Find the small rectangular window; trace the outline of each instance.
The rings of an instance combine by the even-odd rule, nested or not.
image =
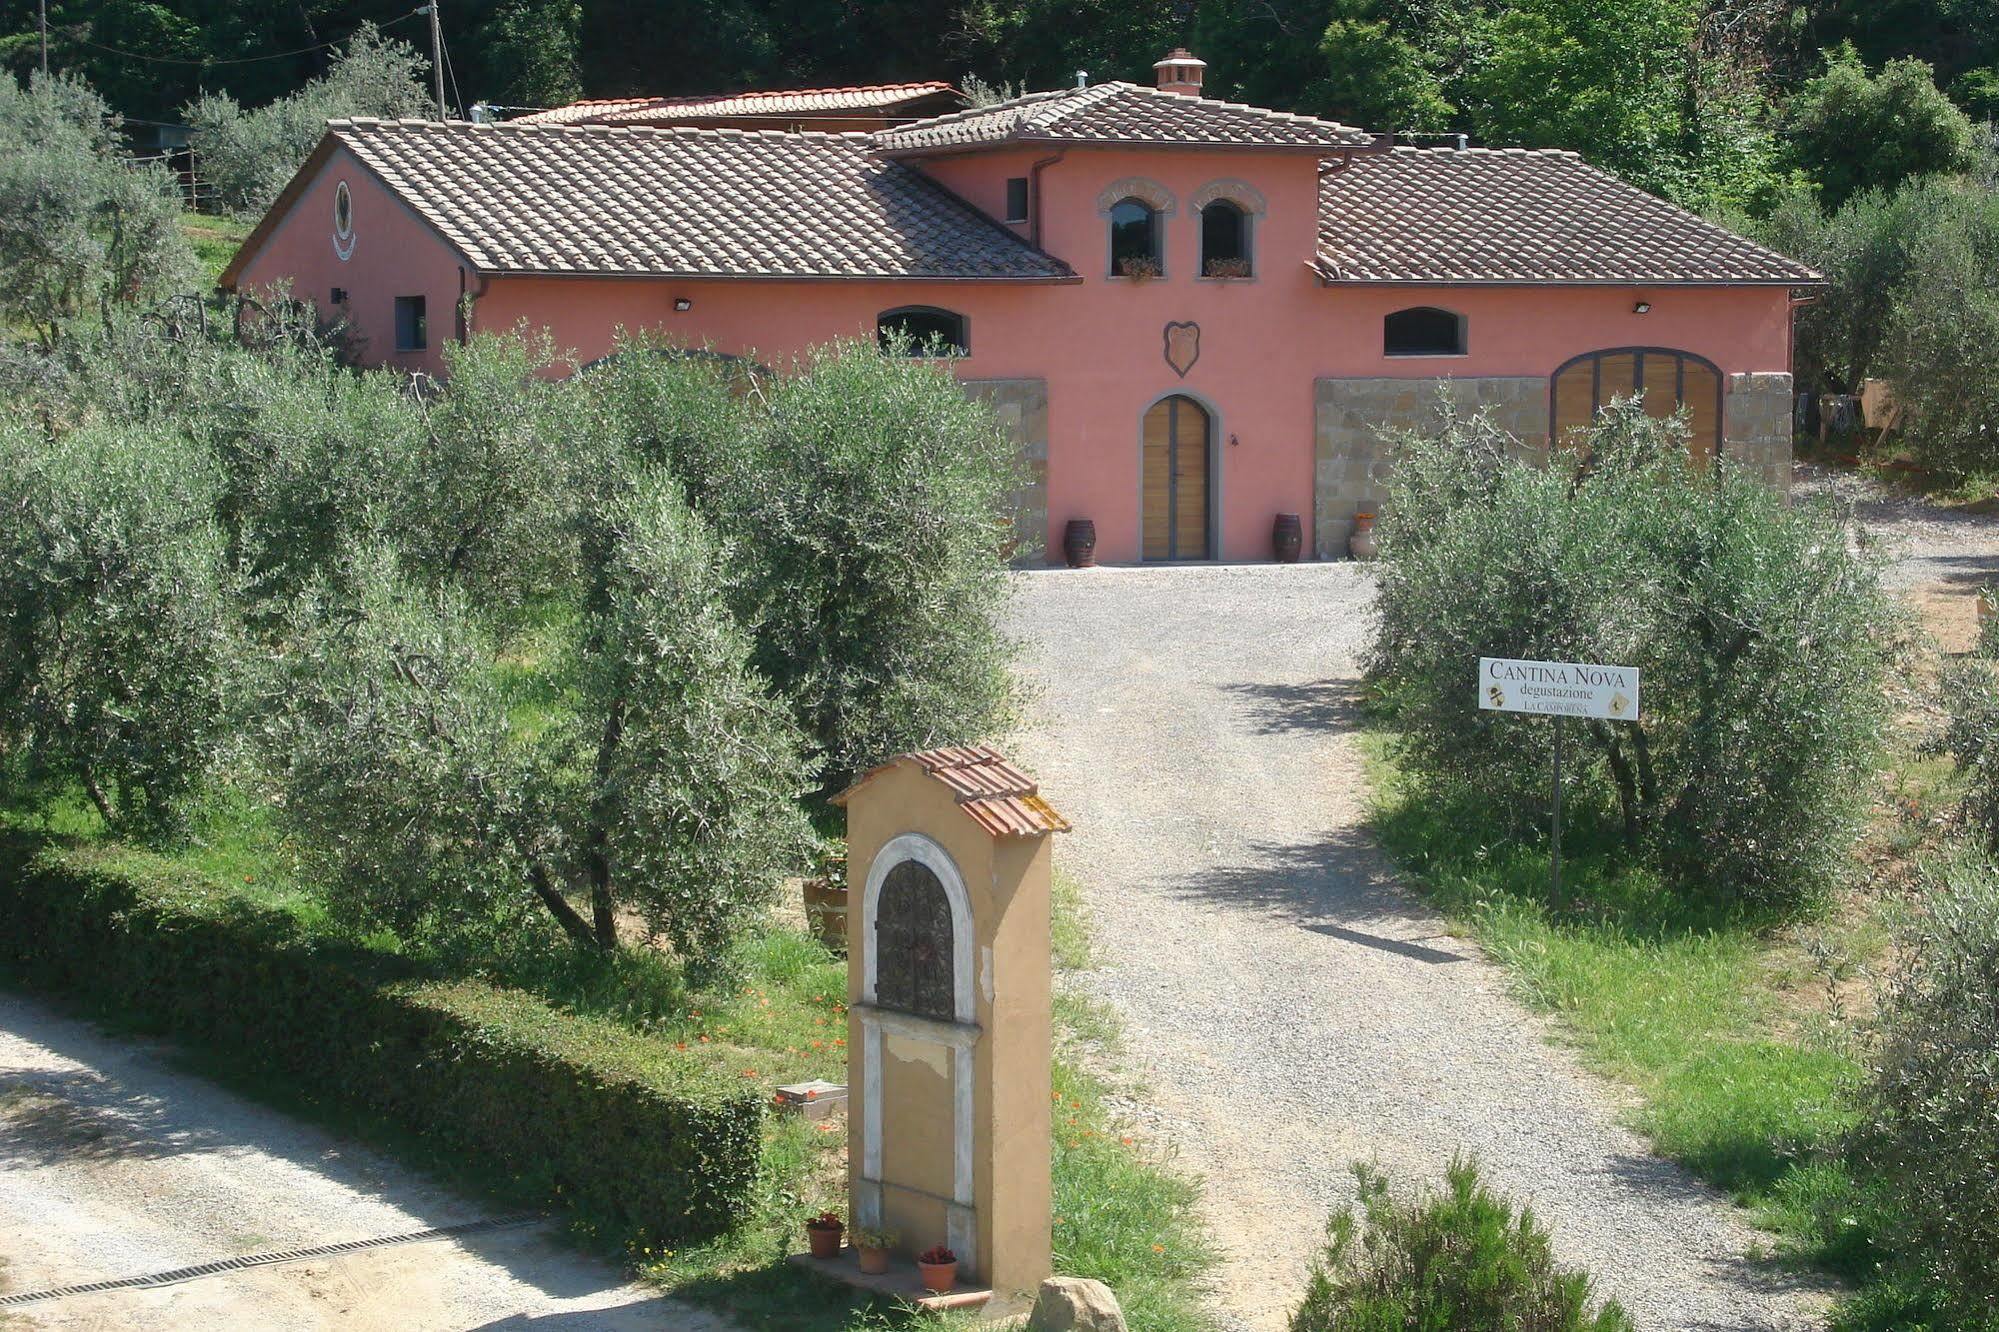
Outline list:
[[[1007,184],[1006,209],[1006,221],[1012,223],[1028,221],[1029,183],[1026,177],[1008,179]]]
[[[396,350],[400,352],[422,351],[427,349],[427,330],[426,299],[422,296],[403,296],[395,298]]]

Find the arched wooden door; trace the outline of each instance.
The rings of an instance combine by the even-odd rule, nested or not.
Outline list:
[[[1145,415],[1142,434],[1142,484],[1143,558],[1149,561],[1211,558],[1210,495],[1212,432],[1210,415],[1191,398],[1174,394],[1154,404]]]
[[[1697,461],[1709,460],[1719,451],[1721,442],[1721,376],[1715,364],[1697,355],[1667,348],[1612,348],[1576,357],[1558,369],[1552,379],[1552,419],[1556,443],[1568,443],[1575,432],[1588,426],[1597,412],[1617,398],[1643,392],[1643,410],[1650,416],[1667,417],[1683,406],[1688,410],[1689,450]]]

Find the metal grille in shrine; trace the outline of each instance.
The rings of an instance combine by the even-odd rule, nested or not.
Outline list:
[[[904,860],[887,873],[878,901],[876,917],[876,1005],[947,1021],[955,1019],[953,992],[953,926],[947,893],[935,873],[918,861]]]

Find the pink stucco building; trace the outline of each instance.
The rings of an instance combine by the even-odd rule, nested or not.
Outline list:
[[[1341,555],[1354,515],[1380,499],[1383,429],[1418,424],[1442,396],[1478,407],[1537,449],[1618,393],[1642,387],[1653,410],[1688,407],[1698,442],[1785,480],[1790,456],[1790,341],[1793,292],[1818,280],[1810,270],[1557,151],[1399,148],[1355,128],[1201,97],[1201,64],[1179,51],[1160,63],[1158,88],[1115,82],[1025,97],[862,133],[338,120],[224,273],[225,285],[248,289],[280,283],[351,323],[369,361],[436,371],[444,339],[530,323],[585,362],[607,353],[620,329],[656,330],[680,344],[777,363],[811,345],[898,327],[954,352],[953,371],[998,408],[1029,458],[1037,481],[1022,505],[1024,547],[1055,559],[1068,519],[1094,520],[1101,559],[1270,559],[1275,515],[1302,515],[1308,553]]]

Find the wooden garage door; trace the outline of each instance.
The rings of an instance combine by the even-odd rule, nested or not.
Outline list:
[[[1203,559],[1210,558],[1209,504],[1210,422],[1207,412],[1191,399],[1175,395],[1153,405],[1144,417],[1142,479],[1143,557],[1147,560]]]
[[[1649,416],[1666,417],[1685,404],[1689,412],[1690,449],[1697,461],[1709,458],[1719,451],[1721,418],[1720,377],[1714,364],[1692,354],[1664,348],[1620,348],[1588,353],[1565,364],[1553,377],[1552,412],[1555,440],[1565,443],[1573,432],[1587,426],[1596,412],[1617,398],[1644,391],[1643,408]]]

